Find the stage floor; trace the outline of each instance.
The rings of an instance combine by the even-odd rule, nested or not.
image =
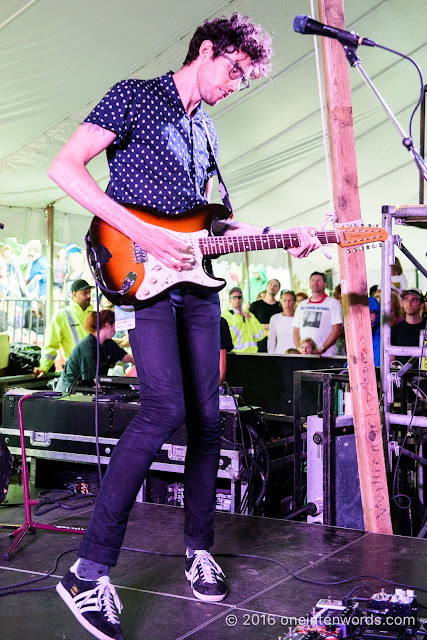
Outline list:
[[[216,519],[216,540],[213,552],[228,578],[230,593],[223,603],[207,604],[196,600],[184,575],[183,512],[179,507],[137,503],[132,511],[122,552],[117,566],[110,573],[124,607],[120,622],[126,640],[212,640],[245,638],[279,640],[294,622],[288,618],[305,617],[318,600],[330,596],[341,599],[358,585],[365,585],[369,590],[358,590],[357,595],[369,596],[371,591],[394,591],[395,585],[388,585],[383,579],[413,585],[420,604],[427,608],[427,594],[415,588],[427,584],[427,540],[367,533],[360,531],[262,518],[218,513]],[[53,589],[4,597],[1,602],[0,634],[2,640],[86,640],[92,637],[77,622]],[[0,586],[13,585],[51,571],[58,555],[78,546],[80,535],[39,531],[27,535],[9,561],[0,560]],[[70,512],[59,508],[35,519],[40,522],[86,527],[93,506]],[[54,585],[74,561],[74,551],[61,557],[53,576],[35,584],[34,588]],[[238,554],[255,555],[278,561],[301,578],[326,583],[335,582],[357,576],[372,576],[333,586],[306,583],[290,576],[286,569],[265,559],[238,557]],[[23,523],[24,508],[0,508],[0,523]],[[7,550],[10,542],[7,529],[0,529],[0,559]],[[11,486],[8,496],[10,502],[22,501],[22,490]],[[425,607],[420,616],[427,617]]]

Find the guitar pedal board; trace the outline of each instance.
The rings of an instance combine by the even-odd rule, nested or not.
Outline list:
[[[408,640],[415,639],[422,625],[426,622],[419,617],[419,609],[414,591],[410,589],[395,589],[395,593],[388,593],[384,589],[368,598],[349,598],[341,600],[328,597],[318,601],[310,614],[303,619],[298,619],[299,624],[289,630],[287,634],[280,637],[280,640],[324,640],[330,640],[351,638],[355,640]]]

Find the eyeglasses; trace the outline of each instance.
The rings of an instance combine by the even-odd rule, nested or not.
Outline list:
[[[229,76],[232,80],[236,79],[240,79],[240,83],[238,89],[239,90],[243,90],[249,88],[250,85],[249,80],[245,75],[243,70],[241,66],[227,54],[220,50],[220,54],[225,58],[233,65],[229,72]]]
[[[232,295],[234,296],[230,296],[230,299],[236,300],[239,299],[243,299],[243,296],[241,295]]]

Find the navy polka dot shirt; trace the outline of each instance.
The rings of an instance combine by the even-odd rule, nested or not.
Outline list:
[[[117,133],[117,139],[106,149],[111,178],[106,193],[119,203],[138,204],[154,207],[164,213],[176,214],[207,202],[204,194],[207,179],[216,172],[212,156],[208,149],[202,118],[205,119],[216,155],[218,143],[214,124],[200,104],[191,120],[185,111],[170,72],[161,77],[149,80],[130,79],[117,83],[106,95],[84,121]]]

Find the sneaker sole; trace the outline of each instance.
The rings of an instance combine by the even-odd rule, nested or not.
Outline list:
[[[192,589],[193,593],[196,598],[203,601],[210,602],[219,602],[226,598],[227,592],[224,594],[214,595],[202,594],[198,592],[193,588]],[[185,571],[185,573],[187,580],[191,582],[191,577],[189,573],[190,572]]]
[[[63,586],[60,581],[56,586],[56,590],[59,595],[75,617],[78,621],[87,631],[100,640],[115,640],[110,636],[106,635],[88,622],[75,606],[72,598],[67,590]]]

